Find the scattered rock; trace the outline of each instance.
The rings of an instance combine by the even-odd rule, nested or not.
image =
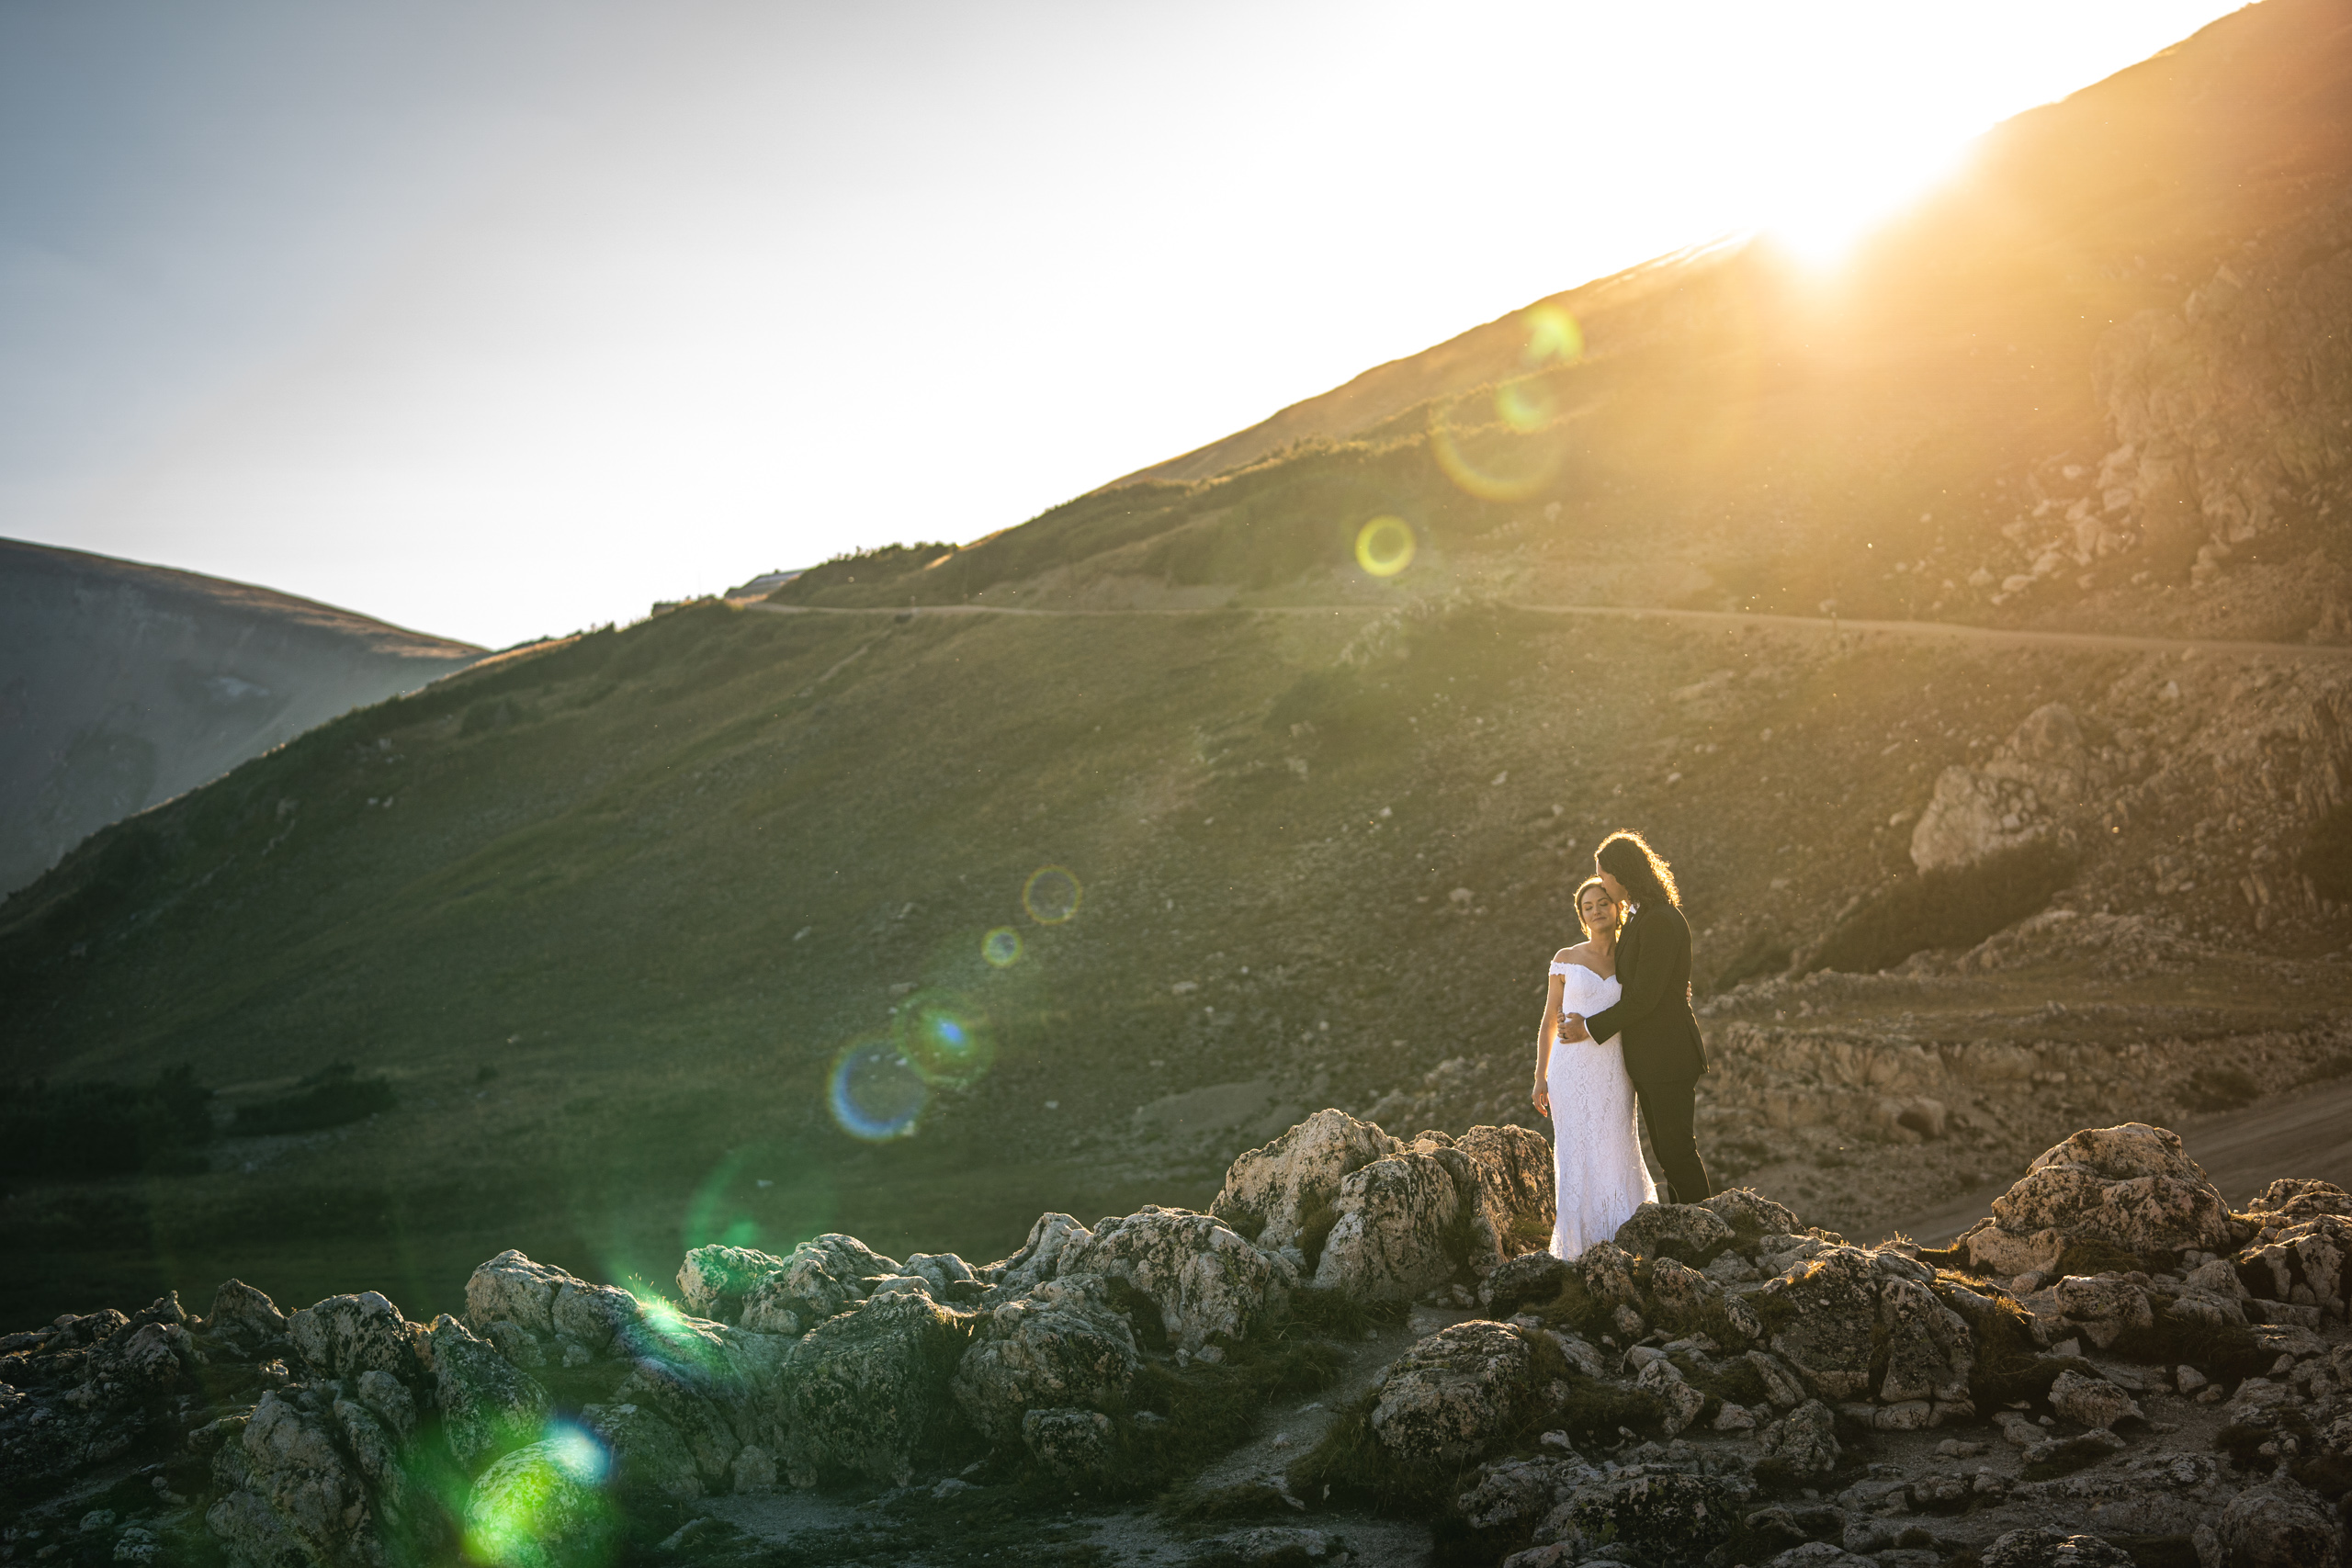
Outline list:
[[[1482,1307],[1497,1316],[1507,1317],[1527,1304],[1549,1301],[1556,1295],[1573,1273],[1572,1266],[1546,1251],[1526,1252],[1503,1263],[1478,1283],[1477,1296]]]
[[[1818,1400],[1809,1400],[1766,1427],[1757,1440],[1760,1457],[1757,1472],[1793,1481],[1830,1473],[1836,1469],[1841,1450],[1836,1436],[1836,1416],[1829,1406]]]
[[[686,1310],[698,1316],[727,1323],[739,1323],[747,1295],[763,1282],[784,1269],[783,1260],[755,1250],[713,1244],[694,1248],[686,1254],[676,1278]]]
[[[862,1303],[868,1293],[868,1280],[899,1275],[899,1264],[871,1250],[855,1237],[830,1233],[797,1245],[780,1269],[750,1289],[745,1295],[741,1325],[755,1331],[787,1335],[801,1332]]]
[[[1636,1472],[1618,1475],[1580,1487],[1541,1529],[1564,1545],[1596,1555],[1601,1548],[1618,1546],[1679,1562],[1695,1562],[1729,1537],[1736,1526],[1741,1495],[1722,1479],[1688,1474]]]
[[[332,1297],[293,1314],[285,1333],[302,1358],[319,1375],[355,1377],[367,1371],[382,1371],[405,1383],[421,1381],[422,1366],[416,1347],[425,1329],[404,1319],[395,1306],[378,1292]]]
[[[1792,1368],[1815,1395],[1827,1400],[1846,1400],[1862,1394],[1868,1387],[1878,1294],[1878,1277],[1867,1253],[1851,1246],[1827,1246],[1768,1282],[1753,1303],[1769,1328],[1770,1349]]]
[[[1473,1276],[1483,1280],[1510,1258],[1548,1247],[1555,1225],[1555,1172],[1551,1146],[1542,1134],[1520,1126],[1474,1126],[1453,1144],[1454,1150],[1468,1160],[1471,1180],[1462,1184],[1466,1223],[1466,1265]]]
[[[2060,1372],[2052,1386],[2049,1396],[2052,1408],[2059,1418],[2089,1427],[2109,1428],[2120,1419],[2145,1419],[2142,1409],[2127,1392],[2104,1380],[2086,1376],[2070,1369]]]

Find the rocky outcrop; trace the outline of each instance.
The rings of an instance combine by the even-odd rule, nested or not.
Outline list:
[[[2178,1134],[2136,1122],[2079,1132],[2033,1160],[2026,1176],[1993,1204],[1993,1214],[1961,1238],[1971,1265],[2005,1276],[2032,1273],[2044,1279],[2055,1276],[2070,1247],[2091,1245],[2132,1258],[2152,1259],[2189,1251],[2231,1251],[2241,1236],[2218,1190],[2183,1150]]]
[[[1413,1148],[1374,1161],[1345,1178],[1336,1201],[1337,1218],[1323,1247],[1314,1278],[1317,1286],[1374,1299],[1411,1300],[1449,1280],[1463,1266],[1460,1222],[1464,1197],[1453,1174],[1434,1150]]]
[[[1390,1368],[1379,1384],[1368,1423],[1373,1435],[1399,1464],[1457,1466],[1480,1456],[1489,1447],[1521,1430],[1567,1391],[1557,1383],[1556,1356],[1535,1333],[1509,1325],[1476,1320],[1450,1327],[1419,1342]]]
[[[1033,1293],[997,1305],[979,1321],[972,1346],[957,1364],[951,1387],[957,1404],[975,1429],[1000,1444],[1018,1438],[1029,1411],[1051,1408],[1099,1409],[1125,1395],[1141,1362],[1128,1320],[1111,1304],[1100,1276],[1076,1275],[1037,1285]]]
[[[2000,852],[2022,847],[2042,839],[2069,809],[2078,805],[2104,781],[2104,772],[2086,744],[2075,716],[2065,705],[2052,703],[2031,712],[1985,762],[1973,766],[1952,764],[1939,773],[1931,799],[1913,829],[1909,855],[1922,873],[1963,866]]]
[[[234,1280],[217,1292],[211,1321],[189,1319],[169,1297],[140,1314],[92,1314],[0,1342],[0,1450],[17,1491],[59,1495],[146,1460],[181,1514],[76,1527],[133,1565],[174,1559],[173,1529],[209,1530],[236,1568],[381,1568],[454,1557],[547,1567],[609,1551],[622,1525],[723,1492],[840,1483],[926,1488],[936,1498],[1019,1477],[1077,1492],[1155,1489],[1203,1461],[1206,1443],[1242,1441],[1251,1403],[1323,1354],[1252,1341],[1344,1324],[1385,1298],[1382,1282],[1288,1316],[1295,1266],[1209,1214],[1150,1207],[1087,1227],[1047,1214],[1015,1258],[975,1270],[947,1253],[888,1260],[846,1237],[824,1236],[785,1258],[699,1249],[682,1271],[704,1303],[750,1320],[761,1297],[814,1324],[793,1335],[687,1315],[508,1251],[468,1280],[467,1313],[421,1328],[376,1293],[334,1296],[290,1315]],[[1644,1210],[1571,1263],[1532,1253],[1498,1263],[1477,1286],[1490,1317],[1441,1325],[1396,1358],[1283,1476],[1242,1488],[1257,1503],[1428,1499],[1521,1568],[1568,1568],[1611,1549],[1649,1561],[1856,1562],[1943,1541],[1939,1520],[2013,1507],[1984,1561],[2103,1562],[2108,1540],[2038,1530],[2079,1516],[2114,1533],[2208,1532],[2211,1560],[2336,1562],[2352,1457],[2352,1341],[2332,1314],[2346,1198],[2321,1182],[2279,1182],[2230,1225],[2235,1251],[2187,1247],[2045,1282],[1959,1273],[1969,1256],[1847,1244],[1751,1190]],[[2079,1250],[2091,1206],[2109,1209],[2098,1243],[2203,1213],[2167,1134],[2130,1127],[2081,1132],[2030,1171],[2010,1211],[2077,1226],[2060,1245]],[[1436,1173],[1460,1195],[1518,1156],[1426,1134],[1341,1177],[1340,1188],[1387,1163]],[[1995,1463],[1892,1472],[1883,1441],[1933,1427],[1951,1435],[1939,1451]],[[2187,1399],[2211,1405],[2218,1456],[2149,1447],[2150,1429],[2176,1430]],[[1441,1299],[1464,1303],[1470,1267],[1457,1249]],[[1235,1190],[1282,1191],[1265,1163]]]

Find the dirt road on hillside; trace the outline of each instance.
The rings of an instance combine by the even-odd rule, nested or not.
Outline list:
[[[2197,1118],[2178,1127],[2188,1155],[2199,1163],[2233,1209],[2254,1199],[2274,1178],[2318,1178],[2352,1190],[2352,1078],[2285,1096],[2276,1103]],[[1942,1245],[1990,1212],[1990,1205],[2022,1172],[1888,1227],[1925,1245]]]
[[[1717,628],[1811,632],[1843,637],[1882,636],[1951,642],[1986,649],[2037,649],[2094,652],[2150,652],[2259,657],[2312,662],[2352,661],[2352,647],[1991,628],[1951,623],[1897,620],[1864,620],[1754,613],[1588,605],[1554,605],[1498,601],[1504,607],[1534,614],[1673,623]],[[967,604],[902,607],[852,607],[783,605],[758,602],[746,606],[760,613],[862,615],[1000,615],[1076,618],[1265,615],[1325,615],[1379,613],[1389,605],[1278,605],[1204,608],[1054,609]]]

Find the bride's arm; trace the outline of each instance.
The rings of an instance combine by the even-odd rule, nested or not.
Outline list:
[[[1532,1100],[1540,1113],[1549,1117],[1550,1110],[1547,1079],[1549,1055],[1557,1035],[1561,1016],[1561,1002],[1564,987],[1564,976],[1555,974],[1549,976],[1544,1013],[1538,1034]]]

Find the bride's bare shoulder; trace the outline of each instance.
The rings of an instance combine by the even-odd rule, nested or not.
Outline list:
[[[1594,954],[1589,942],[1558,950],[1553,962],[1556,964],[1569,964],[1589,969],[1593,968]]]

